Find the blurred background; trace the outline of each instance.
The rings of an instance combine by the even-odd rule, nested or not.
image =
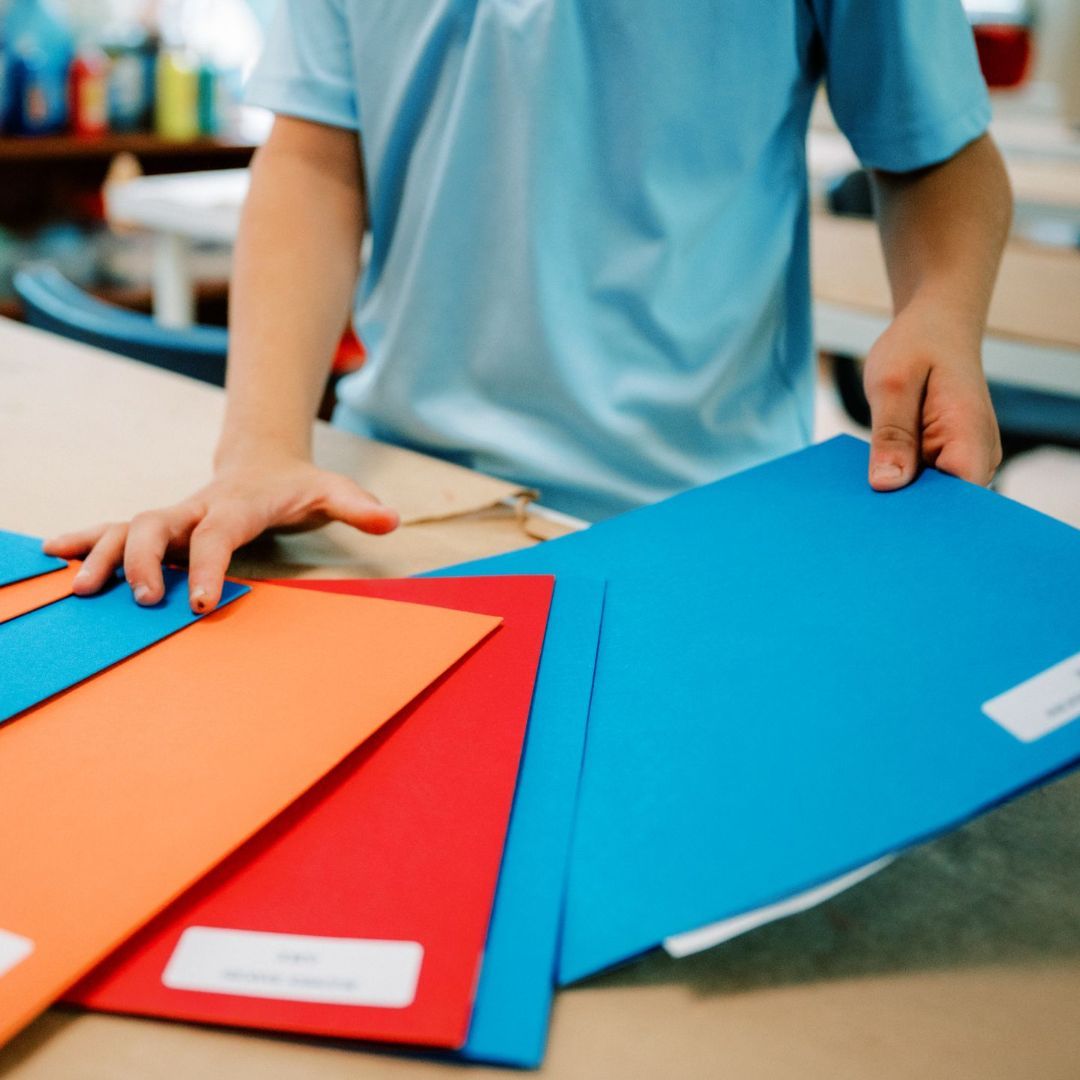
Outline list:
[[[219,384],[224,373],[230,255],[247,186],[246,165],[269,129],[270,116],[241,105],[242,84],[258,53],[275,0],[0,0],[0,314]],[[965,5],[994,106],[993,133],[1004,152],[1017,196],[1016,218],[991,316],[985,360],[1004,433],[1008,464],[1000,483],[1005,491],[1080,525],[1080,0],[966,0]],[[888,319],[889,297],[873,230],[869,185],[821,98],[814,110],[808,148],[813,213],[815,316],[821,359],[818,436],[841,430],[864,432],[868,414],[860,389],[860,361]],[[334,378],[363,362],[363,347],[344,324]],[[324,403],[324,415],[333,403],[333,378]]]

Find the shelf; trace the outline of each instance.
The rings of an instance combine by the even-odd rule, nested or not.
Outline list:
[[[216,154],[246,160],[255,149],[255,145],[249,142],[216,137],[206,137],[185,141],[164,139],[152,133],[112,133],[97,137],[76,137],[68,135],[32,136],[0,136],[0,163],[59,161],[77,159],[94,159],[109,158],[119,153],[128,152],[140,157],[163,156],[171,157]]]

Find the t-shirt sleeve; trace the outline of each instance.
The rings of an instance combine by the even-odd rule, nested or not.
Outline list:
[[[833,115],[865,167],[899,172],[908,171],[945,161],[987,130],[990,119],[989,97],[979,66],[972,32],[959,0],[813,0],[824,53],[825,83]]]
[[[359,109],[356,97],[356,83],[347,21],[341,0],[279,0],[259,61],[246,85],[245,98],[249,104],[265,107],[274,112],[343,128],[359,128]]]

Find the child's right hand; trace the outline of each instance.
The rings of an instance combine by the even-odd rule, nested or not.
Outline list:
[[[211,484],[173,506],[138,514],[131,522],[105,524],[47,540],[45,552],[62,558],[84,558],[83,566],[72,585],[77,596],[97,593],[120,564],[138,604],[155,605],[164,596],[162,561],[188,557],[190,604],[196,614],[212,610],[220,600],[224,579],[233,551],[268,530],[278,528],[296,531],[315,528],[338,519],[366,533],[383,534],[393,531],[399,523],[398,514],[343,475],[323,470],[307,461],[290,457],[271,458],[263,454],[253,463],[234,463],[220,468]]]

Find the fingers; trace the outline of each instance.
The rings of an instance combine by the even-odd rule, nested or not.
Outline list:
[[[976,430],[956,435],[939,452],[934,462],[935,467],[942,471],[981,486],[988,486],[1002,460],[1000,440],[995,426],[988,432]]]
[[[149,512],[136,516],[130,524],[124,554],[124,569],[126,578],[138,603],[153,606],[165,596],[162,563],[171,544],[186,537],[196,524],[198,510],[190,504],[185,503],[166,510]]]
[[[333,476],[322,509],[327,517],[344,522],[364,532],[379,535],[391,532],[398,527],[400,520],[398,513],[391,508],[383,506],[374,496],[345,477]]]
[[[872,428],[869,479],[871,486],[878,491],[896,490],[910,483],[915,478],[920,456],[921,434],[921,414],[925,377],[917,377],[897,366],[878,375],[867,372],[866,394],[871,408]]]
[[[111,577],[122,561],[128,526],[125,524],[114,524],[106,527],[86,558],[81,568],[72,581],[72,590],[75,595],[88,596],[98,592]]]
[[[86,555],[102,537],[111,526],[107,524],[101,524],[91,528],[63,534],[45,541],[43,545],[44,554],[67,559],[80,558]]]
[[[199,615],[214,609],[220,601],[225,577],[233,554],[237,548],[255,538],[262,530],[262,525],[249,521],[235,511],[221,510],[207,514],[192,533],[189,548],[189,597],[192,610]]]

